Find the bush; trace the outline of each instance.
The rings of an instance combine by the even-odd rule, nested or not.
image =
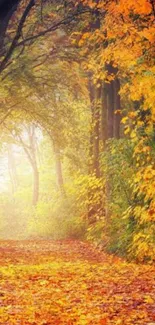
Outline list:
[[[39,202],[29,222],[28,232],[29,236],[56,239],[72,238],[76,239],[79,238],[83,238],[86,230],[86,221],[82,220],[81,219],[76,210],[75,202],[70,199],[72,198],[61,197],[57,196],[56,198],[48,202]]]

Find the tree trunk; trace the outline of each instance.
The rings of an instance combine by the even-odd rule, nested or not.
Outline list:
[[[12,192],[13,196],[14,194],[17,190],[18,184],[18,180],[16,166],[15,158],[13,152],[11,144],[9,144],[8,147],[8,166],[10,177],[12,188]]]
[[[94,110],[94,171],[97,178],[101,177],[100,176],[100,164],[99,159],[100,149],[99,144],[100,146],[100,117],[101,99],[101,85],[100,87],[96,89],[96,96]]]
[[[107,91],[105,101],[107,104],[107,139],[110,139],[114,137],[119,138],[120,134],[120,114],[115,114],[116,110],[120,110],[120,96],[118,93],[120,89],[120,87],[119,80],[115,77],[117,72],[117,69],[112,66],[112,64],[107,64],[106,67],[109,76],[113,76],[114,79],[106,83],[106,89]],[[105,206],[105,217],[107,221],[107,225],[110,218],[110,211],[109,206],[111,198],[111,184],[110,177],[107,171],[105,186],[105,195],[106,199]],[[108,146],[107,144],[106,148],[107,152],[109,150]]]
[[[107,139],[107,108],[108,110],[107,103],[107,85],[105,82],[102,87],[102,91],[101,95],[102,99],[101,112],[101,137],[103,146],[103,150],[105,147],[105,143]]]
[[[35,164],[32,166],[33,170],[33,192],[32,205],[35,206],[36,206],[37,203],[39,198],[39,174],[37,166],[37,164]]]
[[[39,197],[39,174],[37,161],[36,152],[37,145],[36,144],[35,127],[33,124],[31,126],[27,128],[29,139],[30,149],[31,163],[33,171],[33,177],[34,181],[33,186],[33,195],[32,204],[35,206],[37,204]]]
[[[90,135],[89,153],[89,172],[90,174],[94,172],[93,167],[94,169],[94,162],[93,164],[94,158],[94,112],[95,94],[95,88],[92,82],[92,74],[89,73],[88,80],[88,86],[90,102],[91,118]]]
[[[111,138],[113,138],[114,134],[114,81],[111,81],[108,85],[107,83],[108,95],[108,99],[107,104],[108,108],[108,112],[107,129],[107,135],[108,139]]]
[[[118,78],[117,77],[114,81],[114,98],[115,96],[114,104],[115,108],[114,123],[114,137],[118,139],[120,138],[120,129],[121,115],[120,113],[121,109],[121,101],[119,92],[120,90],[120,82]]]
[[[57,184],[58,188],[61,192],[64,196],[65,195],[64,184],[63,178],[62,167],[61,157],[60,150],[56,144],[54,144],[53,147],[54,147],[55,159],[56,174],[57,176]]]
[[[39,197],[39,174],[37,161],[36,152],[36,142],[35,131],[35,127],[33,124],[31,125],[26,126],[26,130],[28,135],[29,140],[29,144],[28,145],[25,143],[20,135],[18,137],[21,144],[31,165],[32,166],[33,174],[33,190],[32,201],[32,205],[36,205],[38,201]]]

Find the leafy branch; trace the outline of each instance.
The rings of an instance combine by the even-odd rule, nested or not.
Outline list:
[[[35,4],[34,0],[30,0],[27,6],[24,11],[19,23],[16,33],[16,34],[13,40],[7,53],[2,61],[1,60],[0,67],[0,73],[4,70],[10,59],[11,58],[14,51],[18,43],[18,41],[22,34],[22,30],[25,22],[32,8]]]

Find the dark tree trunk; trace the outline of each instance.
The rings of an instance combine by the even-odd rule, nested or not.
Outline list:
[[[114,123],[114,137],[118,139],[120,138],[120,129],[121,115],[120,113],[121,109],[121,100],[119,92],[120,90],[120,82],[118,78],[117,77],[114,81],[114,95],[115,99],[114,104],[115,108]]]
[[[121,106],[121,102],[119,93],[120,89],[120,82],[117,76],[118,69],[113,67],[112,64],[108,64],[107,63],[106,68],[108,75],[113,77],[113,80],[110,81],[106,83],[106,92],[104,95],[104,101],[102,106],[106,105],[105,106],[107,109],[107,113],[104,119],[104,121],[107,127],[106,138],[107,139],[115,138],[119,139],[120,137],[120,123],[121,117],[120,112]],[[107,224],[110,217],[110,213],[109,206],[111,198],[111,185],[110,176],[106,174],[105,193],[106,198],[105,211],[105,215],[107,222]],[[106,148],[107,152],[109,150],[107,144]],[[106,122],[107,119],[107,124]]]
[[[100,121],[101,97],[101,85],[100,87],[96,89],[96,97],[94,111],[94,171],[97,178],[101,177],[100,176],[100,164],[99,160],[100,148]]]
[[[120,82],[117,76],[118,70],[118,69],[113,67],[112,64],[106,64],[106,68],[108,75],[108,76],[112,76],[113,80],[109,81],[106,85],[107,91],[107,139],[112,138],[114,137],[118,139],[120,138],[120,123],[121,117],[120,113],[121,107],[121,101],[119,92],[120,90]]]
[[[101,97],[102,97],[101,101],[102,99],[101,106],[101,137],[103,146],[103,150],[105,148],[105,144],[107,139],[107,112],[108,114],[107,109],[108,109],[107,104],[107,85],[105,82],[102,87],[102,92]]]
[[[111,138],[113,138],[114,134],[114,81],[111,81],[108,85],[107,83],[108,95],[108,102],[107,100],[108,108],[108,112],[107,129],[107,135],[108,139]]]
[[[94,113],[95,95],[95,88],[92,82],[92,76],[93,75],[89,74],[88,81],[88,86],[90,102],[91,118],[91,123],[90,136],[89,153],[89,172],[90,174],[94,172],[93,167],[94,169],[94,162],[93,164],[94,158]]]

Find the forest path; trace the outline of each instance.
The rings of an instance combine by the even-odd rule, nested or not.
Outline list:
[[[75,241],[0,241],[0,324],[7,325],[52,325],[62,324],[93,325],[97,324],[104,325],[120,325],[155,324],[155,266],[139,265],[128,263],[116,257],[110,256],[104,253],[99,253],[90,245],[86,243]]]

